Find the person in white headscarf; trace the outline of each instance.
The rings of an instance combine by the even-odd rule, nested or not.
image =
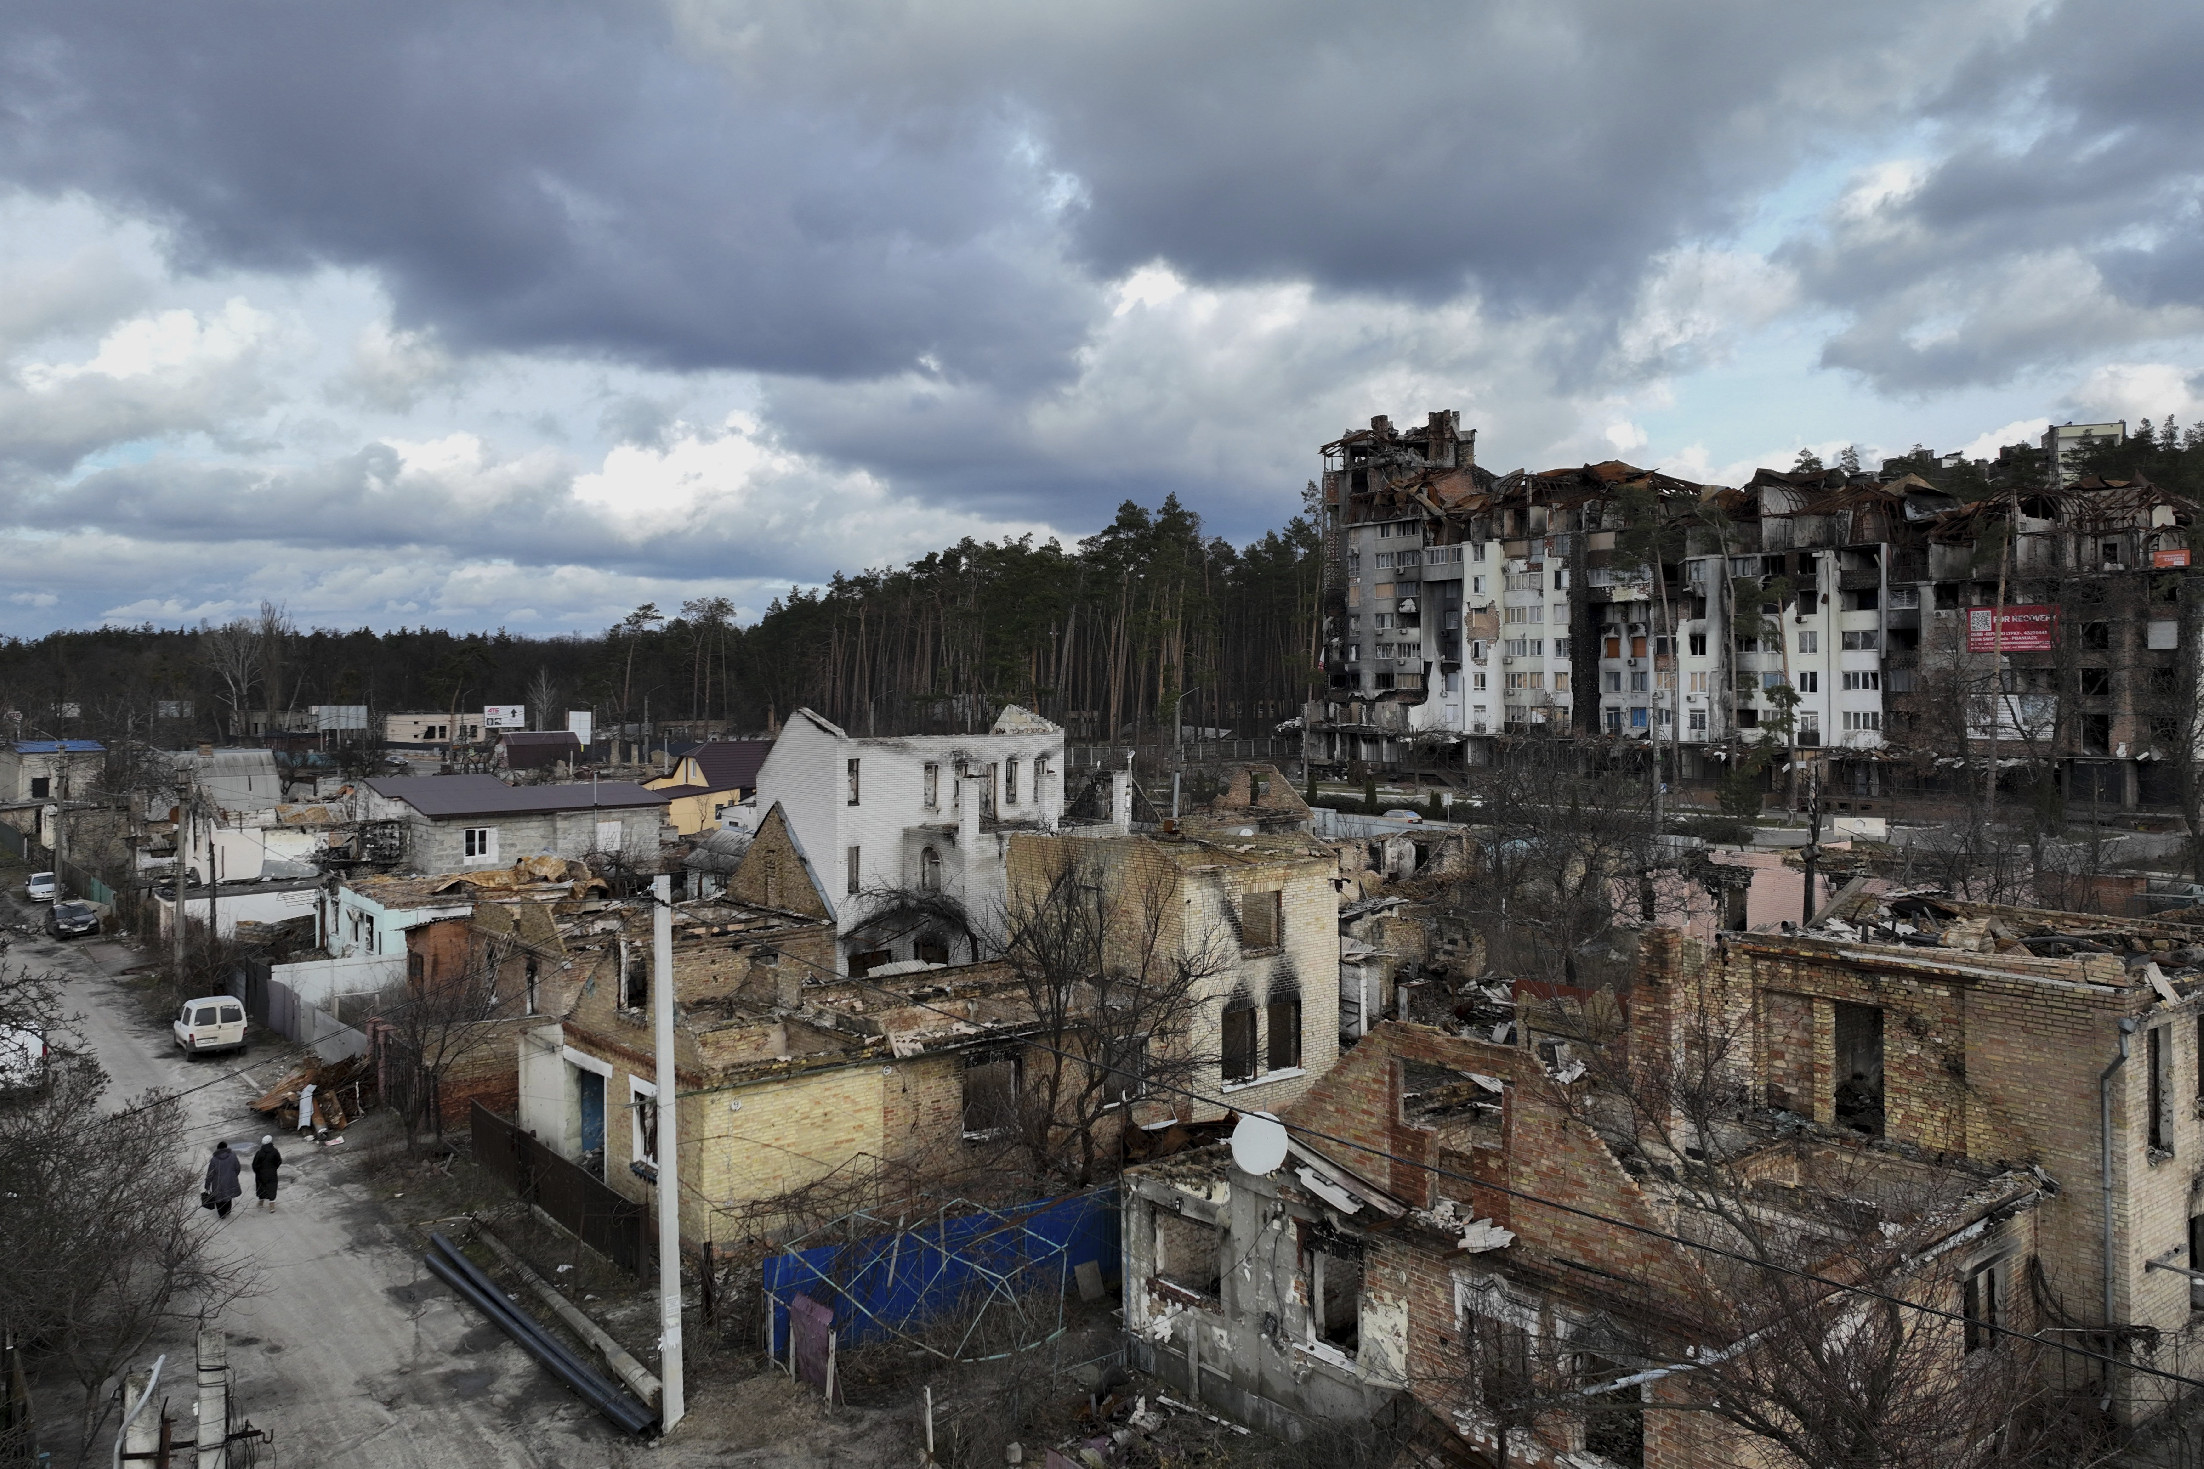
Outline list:
[[[282,1163],[281,1154],[274,1145],[272,1135],[264,1135],[261,1144],[250,1160],[255,1180],[256,1208],[271,1210],[275,1207],[278,1189],[278,1171]]]

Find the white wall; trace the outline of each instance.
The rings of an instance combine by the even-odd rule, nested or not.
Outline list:
[[[239,921],[270,923],[315,914],[320,891],[313,886],[271,891],[220,891],[213,905],[219,936],[234,936]],[[209,898],[204,888],[186,892],[185,908],[190,917],[204,924],[209,918]],[[173,890],[152,890],[158,908],[160,931],[165,936],[169,933],[174,900]]]
[[[286,985],[300,1002],[326,1009],[337,996],[376,992],[406,979],[406,961],[403,954],[378,954],[309,960],[271,966],[271,978]]]
[[[1053,830],[1063,808],[1064,738],[1061,730],[1032,733],[854,739],[808,711],[799,711],[784,728],[758,775],[757,810],[763,813],[778,802],[845,935],[864,916],[851,900],[851,886],[863,889],[918,884],[919,829],[940,828],[945,882],[959,882],[967,902],[980,908],[1001,896],[1005,840],[990,830],[963,844],[954,833],[963,814],[959,762],[976,769],[994,768],[996,820]],[[1017,801],[1004,800],[1003,773],[1009,761],[1018,762]],[[860,761],[859,804],[848,804],[848,760]],[[925,769],[937,766],[936,803],[926,804]],[[853,883],[847,856],[854,846],[860,856]],[[1046,780],[1036,781],[1035,761],[1046,761]]]

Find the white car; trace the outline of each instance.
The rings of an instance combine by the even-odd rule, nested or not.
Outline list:
[[[247,1021],[243,1000],[229,994],[192,999],[185,1002],[172,1028],[177,1043],[189,1053],[242,1048],[246,1043]]]
[[[26,896],[30,901],[50,903],[58,898],[58,885],[56,873],[50,872],[32,872],[27,879]]]

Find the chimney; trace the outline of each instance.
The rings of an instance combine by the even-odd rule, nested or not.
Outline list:
[[[197,755],[204,759],[210,759],[214,751],[214,745],[202,742],[197,747]]]
[[[1119,835],[1130,835],[1132,823],[1132,777],[1130,771],[1121,770],[1111,772],[1111,824]]]

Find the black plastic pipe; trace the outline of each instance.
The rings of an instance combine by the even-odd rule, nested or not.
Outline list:
[[[529,1315],[512,1304],[490,1278],[443,1235],[435,1234],[424,1262],[431,1272],[468,1300],[554,1374],[623,1431],[641,1436],[658,1421],[649,1409],[596,1373]]]

